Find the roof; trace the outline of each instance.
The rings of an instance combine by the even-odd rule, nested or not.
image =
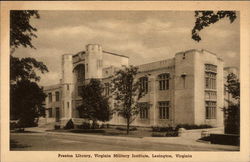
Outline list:
[[[118,54],[114,53],[113,53],[106,51],[103,50],[103,52],[109,54],[117,56],[129,58],[128,56]]]

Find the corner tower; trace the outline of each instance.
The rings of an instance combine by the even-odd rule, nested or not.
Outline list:
[[[103,60],[103,54],[102,47],[100,45],[96,44],[88,44],[86,47],[85,63],[86,69],[86,79],[95,78],[102,78],[102,74]]]
[[[64,54],[62,57],[62,83],[61,81],[62,87],[62,97],[61,114],[61,124],[65,125],[65,121],[66,123],[72,116],[72,97],[71,95],[74,87],[73,82],[73,72],[72,74],[73,68],[72,55],[70,54]]]

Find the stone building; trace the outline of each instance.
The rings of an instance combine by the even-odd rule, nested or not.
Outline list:
[[[206,50],[199,50],[194,49],[183,52],[175,53],[174,58],[159,61],[146,64],[139,65],[139,73],[137,77],[147,92],[145,96],[139,100],[143,107],[132,125],[141,126],[166,126],[180,124],[208,124],[216,127],[223,126],[223,113],[221,109],[224,105],[224,65],[223,60],[213,53]],[[45,87],[45,91],[48,95],[46,102],[46,118],[42,119],[40,123],[58,123],[63,127],[71,118],[75,124],[81,124],[83,120],[79,118],[79,115],[76,107],[81,104],[81,98],[79,95],[79,90],[83,84],[87,83],[90,78],[99,78],[105,86],[105,95],[110,94],[109,85],[115,70],[121,68],[129,64],[129,57],[105,51],[100,45],[90,44],[86,46],[86,50],[75,54],[66,54],[62,56],[62,78],[59,85]],[[125,119],[115,113],[109,123],[116,125],[125,125]],[[113,106],[112,98],[109,103]]]

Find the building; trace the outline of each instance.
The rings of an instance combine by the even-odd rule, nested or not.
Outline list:
[[[139,65],[139,71],[138,78],[144,88],[147,92],[145,96],[139,100],[143,107],[132,125],[141,126],[166,126],[180,124],[208,124],[217,127],[223,126],[223,113],[221,109],[224,105],[224,64],[223,60],[213,53],[206,50],[199,50],[194,49],[183,52],[175,53],[174,58],[159,61],[146,64]],[[90,78],[99,78],[106,87],[105,93],[109,94],[109,85],[115,70],[120,68],[124,65],[128,65],[129,61],[128,57],[110,52],[104,51],[100,45],[90,44],[86,46],[86,50],[75,54],[66,54],[62,56],[62,77],[60,84],[44,88],[48,96],[46,100],[46,118],[42,119],[40,123],[46,123],[55,122],[63,126],[71,119],[76,124],[81,124],[83,120],[79,118],[79,115],[76,107],[81,104],[81,98],[79,95],[79,90],[83,84],[87,83]],[[109,124],[126,125],[125,119],[115,113]],[[113,106],[113,102],[111,98],[110,104]]]

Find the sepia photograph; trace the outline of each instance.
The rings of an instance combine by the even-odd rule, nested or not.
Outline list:
[[[108,159],[113,160],[170,160],[179,159],[192,160],[194,154],[199,152],[236,154],[242,151],[241,141],[243,137],[242,122],[241,86],[242,76],[242,42],[241,11],[236,9],[224,10],[207,9],[179,10],[150,10],[109,9],[105,10],[95,9],[69,10],[29,9],[25,8],[19,9],[10,9],[8,14],[9,26],[9,54],[8,58],[9,65],[8,96],[9,100],[7,119],[8,151],[19,154],[26,153],[32,151],[55,152],[54,158],[72,160]]]
[[[114,150],[118,151],[141,150],[160,151],[164,150],[181,151],[209,150],[214,151],[228,150],[235,151],[239,150],[239,132],[240,90],[239,73],[240,47],[239,12],[233,11],[50,11],[12,10],[10,14],[10,44],[11,48],[10,81],[14,81],[10,85],[10,117],[11,123],[10,150],[87,150],[105,151]],[[82,148],[82,142],[87,144]]]

